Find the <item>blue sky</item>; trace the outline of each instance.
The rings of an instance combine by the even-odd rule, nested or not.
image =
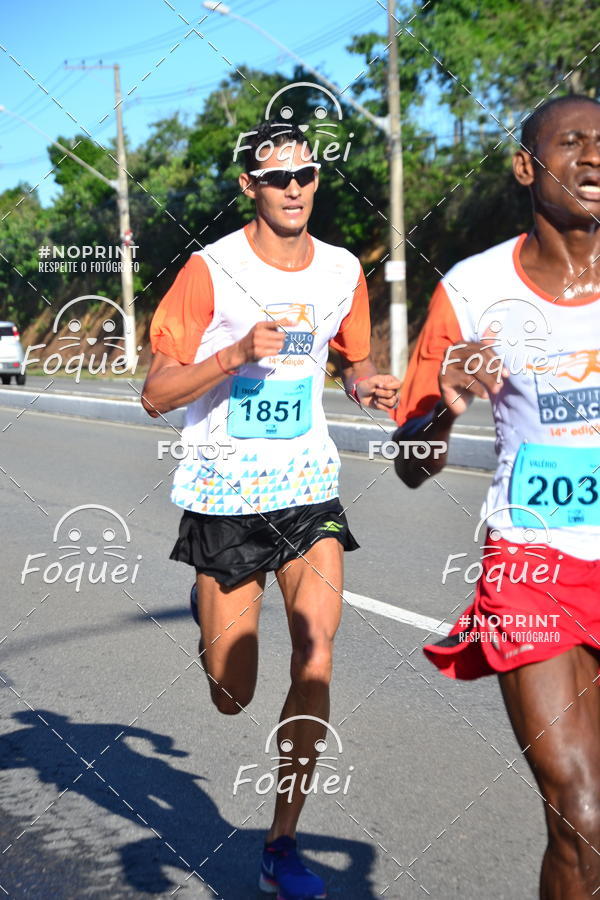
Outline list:
[[[69,137],[80,131],[79,122],[104,144],[115,135],[112,69],[85,71],[65,69],[64,63],[120,63],[123,95],[134,89],[124,109],[125,128],[133,146],[146,136],[149,123],[181,109],[192,117],[202,108],[203,100],[233,66],[246,64],[291,75],[294,63],[270,42],[240,22],[204,9],[200,0],[106,0],[93,4],[64,0],[52,5],[40,0],[24,0],[3,8],[0,62],[0,104],[27,119],[48,135]],[[230,0],[230,9],[256,23],[344,88],[362,69],[362,59],[344,50],[353,34],[386,29],[386,15],[376,0],[306,0],[293,6],[281,0]],[[0,191],[23,180],[38,186],[42,202],[47,202],[57,190],[51,175],[43,179],[50,167],[45,150],[48,141],[25,125],[0,113]],[[203,40],[191,33],[179,13],[207,37]],[[35,83],[41,84],[51,96],[46,95]]]

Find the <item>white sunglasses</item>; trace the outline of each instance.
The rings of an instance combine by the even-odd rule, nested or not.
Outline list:
[[[315,180],[317,172],[321,168],[321,164],[317,163],[310,163],[289,168],[275,167],[269,167],[250,171],[248,174],[256,179],[263,185],[268,185],[283,189],[287,188],[294,178],[300,187],[303,187]]]

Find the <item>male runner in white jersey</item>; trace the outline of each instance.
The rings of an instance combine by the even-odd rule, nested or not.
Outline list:
[[[448,440],[453,424],[475,396],[491,399],[496,424],[498,467],[481,514],[489,529],[474,601],[445,640],[426,648],[426,654],[447,676],[467,679],[497,673],[514,731],[537,780],[544,801],[549,841],[541,871],[542,900],[583,900],[600,888],[600,691],[598,683],[600,636],[600,191],[600,104],[586,97],[570,96],[544,104],[526,120],[513,167],[517,181],[530,189],[535,223],[532,231],[458,263],[438,285],[405,381],[397,414],[396,440]],[[397,474],[413,488],[443,468],[447,458],[397,461]]]
[[[266,572],[274,572],[283,594],[291,638],[291,684],[280,720],[294,719],[278,730],[281,755],[291,760],[280,774],[309,784],[324,727],[306,716],[328,721],[333,641],[341,616],[343,551],[357,548],[338,498],[339,457],[328,433],[321,401],[330,344],[341,354],[345,390],[364,406],[389,410],[397,402],[400,383],[390,375],[378,375],[370,359],[370,319],[366,283],[358,259],[345,250],[314,239],[306,232],[320,173],[301,130],[263,122],[251,139],[239,185],[256,203],[256,217],[250,224],[193,254],[158,307],[150,330],[154,356],[143,391],[143,404],[151,416],[188,405],[183,441],[194,450],[178,467],[171,499],[184,509],[179,538],[170,557],[193,565],[197,573],[191,605],[201,630],[201,652],[214,704],[224,714],[236,714],[250,703],[255,690],[258,658],[257,626]],[[291,797],[278,793],[274,818],[264,849],[259,886],[285,900],[325,897],[324,881],[306,868],[296,852],[295,833],[305,794],[296,788]],[[215,460],[200,449],[206,444],[226,447],[224,455]]]

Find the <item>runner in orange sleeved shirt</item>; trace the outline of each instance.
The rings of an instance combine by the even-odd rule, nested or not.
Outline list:
[[[175,474],[172,500],[183,509],[179,538],[170,556],[196,568],[191,607],[201,629],[200,651],[214,705],[224,714],[236,714],[251,702],[257,678],[259,610],[267,572],[274,572],[283,594],[291,638],[291,681],[278,732],[279,753],[289,760],[276,779],[296,779],[292,793],[277,792],[274,817],[263,852],[259,886],[285,900],[325,897],[325,883],[303,865],[295,847],[296,826],[306,796],[298,786],[310,783],[328,719],[334,638],[342,615],[343,551],[357,548],[338,497],[339,456],[328,432],[321,399],[330,345],[341,354],[345,388],[357,402],[374,409],[390,409],[397,401],[400,384],[392,375],[378,375],[370,358],[370,321],[367,288],[359,260],[344,249],[313,239],[306,230],[320,171],[299,128],[263,123],[253,136],[239,186],[256,203],[256,217],[250,224],[192,255],[156,311],[151,330],[154,357],[143,391],[143,404],[151,416],[187,405],[183,442],[191,449]],[[271,155],[257,149],[271,141]],[[216,459],[212,447],[222,448]]]
[[[546,103],[527,119],[513,165],[516,180],[531,191],[535,227],[529,232],[458,263],[438,285],[411,363],[396,414],[396,440],[448,441],[454,423],[474,397],[490,398],[495,419],[498,465],[482,510],[484,552],[473,604],[460,616],[449,637],[424,649],[428,657],[446,676],[469,679],[497,673],[514,731],[535,775],[545,806],[549,842],[541,869],[542,900],[583,900],[600,888],[600,692],[598,683],[600,633],[600,241],[600,104],[586,97],[570,96]],[[445,453],[439,459],[398,456],[395,470],[405,483],[414,488],[445,466]]]

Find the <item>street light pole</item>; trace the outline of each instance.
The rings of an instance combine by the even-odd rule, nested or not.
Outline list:
[[[408,357],[407,334],[406,274],[404,232],[402,144],[397,40],[393,14],[394,0],[388,0],[388,29],[389,51],[387,76],[389,113],[387,117],[377,117],[349,95],[344,97],[345,101],[387,136],[389,148],[390,187],[389,226],[390,253],[385,268],[385,276],[390,285],[390,371],[400,377],[404,375]],[[218,0],[204,0],[203,4],[205,8],[241,22],[256,31],[296,61],[334,93],[341,96],[340,89],[272,35],[252,21],[234,13],[228,6]]]
[[[389,223],[390,227],[390,256],[386,266],[386,279],[390,284],[390,371],[400,377],[404,376],[408,360],[407,300],[406,287],[406,269],[403,196],[403,170],[400,87],[398,68],[398,51],[394,16],[393,12],[394,0],[388,0],[388,36],[389,50],[387,79],[390,132],[389,138],[390,194]]]

